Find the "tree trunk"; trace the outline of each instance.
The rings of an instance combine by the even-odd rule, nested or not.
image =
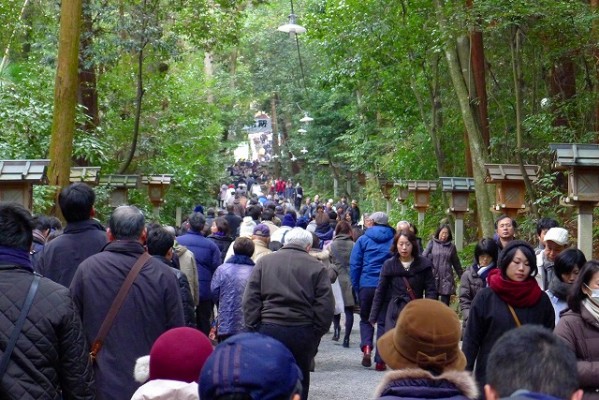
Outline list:
[[[275,178],[280,177],[281,172],[280,159],[280,152],[278,136],[278,128],[277,111],[276,106],[278,101],[278,97],[277,93],[273,93],[273,95],[271,98],[271,114],[272,136],[272,146],[273,156],[277,156],[274,160],[274,164],[273,173]]]
[[[57,68],[55,83],[53,118],[49,153],[50,161],[48,172],[49,184],[60,187],[67,186],[70,182],[70,172],[73,143],[77,97],[78,77],[78,55],[81,25],[82,4],[80,0],[63,1],[61,5]],[[56,201],[54,207],[51,211],[53,215],[61,215]]]
[[[85,0],[86,2],[83,7],[83,21],[79,57],[79,103],[84,106],[84,112],[87,118],[82,127],[85,132],[92,135],[100,124],[98,105],[97,83],[96,70],[93,58],[91,55],[94,35],[92,17],[90,7],[90,0]]]
[[[445,45],[445,53],[451,78],[460,107],[463,121],[468,134],[469,144],[473,159],[473,176],[475,184],[475,193],[479,215],[479,222],[482,234],[491,237],[493,234],[493,217],[491,211],[491,200],[490,191],[485,182],[485,178],[486,172],[484,166],[488,158],[487,148],[484,144],[480,130],[476,120],[475,110],[471,106],[469,96],[465,80],[464,81],[454,40],[448,39]],[[434,0],[438,22],[440,26],[444,31],[448,31],[447,23],[443,11],[443,0]]]
[[[599,133],[599,100],[596,100],[594,107],[594,126],[595,132]],[[599,22],[597,19],[593,19],[592,32],[592,36],[595,43],[599,40]],[[595,83],[594,90],[596,94],[596,98],[599,98],[599,84],[597,83],[599,80],[599,66],[595,63],[595,75],[596,79]],[[591,11],[595,13],[599,12],[599,0],[590,0]],[[595,60],[599,59],[599,49],[595,46],[593,51]],[[599,137],[597,137],[595,141],[599,143]]]
[[[11,43],[14,38],[19,27],[18,23],[13,30],[10,37],[5,49],[2,60],[0,63],[0,74],[6,65],[7,65],[10,53],[10,49]],[[29,0],[24,0],[24,2],[20,13],[18,22],[20,22],[24,17],[28,6]]]
[[[204,58],[204,67],[205,79],[207,83],[207,96],[206,101],[210,104],[214,104],[214,95],[211,88],[212,86],[212,81],[214,77],[213,57],[210,51],[206,50]]]
[[[516,123],[516,152],[518,160],[528,196],[530,209],[535,218],[539,219],[539,215],[535,204],[536,196],[534,189],[525,169],[522,154],[522,110],[523,106],[522,85],[522,70],[521,66],[522,62],[521,43],[522,33],[519,27],[515,26],[512,30],[512,36],[510,39],[510,46],[512,62],[512,68],[514,85],[515,101]]]

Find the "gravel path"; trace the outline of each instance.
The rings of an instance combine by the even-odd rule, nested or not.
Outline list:
[[[311,373],[311,379],[309,400],[343,400],[372,399],[374,391],[385,373],[375,371],[374,366],[367,368],[361,366],[362,353],[359,348],[359,315],[355,314],[354,325],[350,341],[350,348],[342,348],[342,341],[344,331],[342,327],[341,338],[338,342],[332,341],[332,327],[330,333],[323,336],[316,359],[316,365],[315,372]],[[341,325],[343,328],[343,319]]]

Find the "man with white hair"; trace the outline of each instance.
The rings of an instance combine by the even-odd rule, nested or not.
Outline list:
[[[303,374],[303,385],[302,399],[308,399],[310,364],[316,353],[321,337],[328,331],[334,312],[334,299],[332,294],[330,281],[326,270],[322,263],[308,254],[312,244],[312,235],[301,228],[293,228],[286,235],[285,245],[277,252],[263,256],[257,262],[248,281],[244,295],[243,304],[244,317],[247,328],[273,337],[286,345],[294,356]]]

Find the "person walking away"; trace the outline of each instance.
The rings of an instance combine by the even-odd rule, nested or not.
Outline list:
[[[67,288],[37,274],[33,270],[29,255],[33,240],[33,221],[29,211],[17,203],[0,202],[0,316],[0,339],[3,343],[3,357],[8,356],[6,369],[0,380],[0,398],[17,400],[28,399],[95,399],[92,366],[89,360],[89,349],[80,318]],[[16,326],[29,294],[33,294],[32,301],[21,328],[17,330]],[[6,349],[13,334],[17,334],[14,340],[14,348],[9,357]]]
[[[214,301],[217,305],[218,312],[217,335],[218,342],[221,342],[234,335],[245,330],[242,305],[243,296],[248,279],[255,264],[251,258],[254,252],[255,245],[251,239],[240,237],[233,244],[234,255],[230,258],[222,265],[218,267],[213,276],[211,284],[211,289]]]
[[[554,273],[552,280],[549,284],[549,288],[546,292],[554,308],[555,314],[555,324],[557,324],[560,318],[560,314],[567,308],[567,298],[572,286],[579,274],[581,269],[587,262],[583,252],[578,249],[571,248],[562,252],[555,258],[555,262],[553,267]]]
[[[451,295],[455,294],[455,282],[454,269],[457,276],[461,276],[463,272],[456,248],[452,242],[453,238],[449,225],[443,224],[437,230],[424,251],[423,256],[428,258],[432,261],[434,274],[438,293],[441,301],[447,305],[449,305],[451,299]]]
[[[421,298],[437,299],[437,294],[432,263],[426,258],[419,255],[416,238],[411,231],[400,231],[395,235],[391,249],[393,256],[385,261],[381,270],[368,321],[373,326],[383,319],[385,327],[393,328],[396,324],[397,319],[403,309],[410,301]],[[376,371],[382,371],[386,370],[385,362],[376,362]]]
[[[388,224],[388,216],[382,212],[375,212],[365,220],[366,232],[356,242],[350,257],[350,273],[352,285],[358,294],[360,310],[360,328],[362,359],[362,365],[369,368],[372,364],[371,355],[373,349],[375,328],[369,321],[374,297],[383,263],[392,256],[391,249],[395,231]],[[376,328],[378,338],[385,332],[385,311],[381,310]],[[375,355],[375,362],[382,363],[377,351]]]
[[[469,373],[465,371],[466,359],[460,348],[461,324],[455,312],[444,304],[432,299],[416,299],[405,306],[395,326],[378,340],[377,345],[384,360],[393,370],[385,375],[375,393],[375,399],[448,399],[457,400],[476,399],[479,394],[476,383]]]
[[[321,338],[328,330],[332,321],[334,304],[329,275],[321,263],[308,254],[312,243],[312,237],[310,233],[301,228],[294,228],[288,232],[285,245],[278,251],[260,258],[253,270],[245,290],[243,301],[244,318],[247,328],[251,331],[257,331],[279,340],[291,351],[303,375],[302,386],[302,399],[307,400],[310,383],[310,365],[316,353]]]
[[[539,288],[534,277],[537,273],[536,258],[532,246],[526,242],[518,240],[512,240],[506,245],[500,255],[498,268],[490,271],[488,278],[488,287],[480,290],[477,294],[472,303],[462,345],[462,349],[467,359],[467,370],[474,371],[480,390],[486,381],[487,360],[493,346],[502,334],[510,330],[526,324],[538,324],[552,330],[554,326],[554,311],[548,296]]]
[[[577,368],[580,379],[580,385],[584,392],[583,400],[595,400],[599,398],[599,348],[599,261],[591,260],[584,265],[571,290],[571,294],[568,298],[568,304],[569,310],[563,313],[554,331],[574,353],[577,360]]]
[[[139,386],[131,374],[137,358],[148,354],[154,341],[167,330],[184,325],[184,317],[178,281],[170,269],[158,260],[150,257],[144,264],[129,290],[104,340],[101,349],[95,358],[94,365],[96,400],[129,399]],[[134,265],[145,252],[144,245],[147,235],[144,217],[140,210],[133,206],[120,206],[114,210],[109,220],[108,236],[109,242],[101,252],[86,259],[78,267],[70,287],[71,294],[81,317],[87,342],[95,346],[95,340],[117,294]]]

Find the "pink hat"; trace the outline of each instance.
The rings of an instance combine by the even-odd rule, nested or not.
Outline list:
[[[213,347],[209,339],[201,332],[196,329],[185,327],[180,327],[169,330],[162,334],[154,343],[151,349],[150,356],[150,380],[163,379],[181,381],[190,383],[197,382],[201,370],[206,360],[213,350]]]

